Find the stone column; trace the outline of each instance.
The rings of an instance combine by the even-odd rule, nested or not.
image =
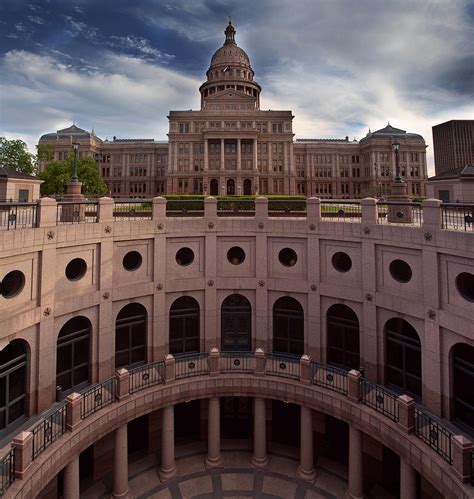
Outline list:
[[[251,460],[252,467],[263,469],[268,466],[268,460],[266,452],[266,432],[265,409],[265,399],[261,398],[254,398],[254,451]]]
[[[125,424],[115,430],[114,455],[114,479],[113,498],[125,498],[129,496],[128,481],[128,445],[127,424]]]
[[[313,483],[316,477],[316,471],[313,462],[313,435],[312,414],[312,410],[306,407],[301,406],[301,425],[300,456],[300,464],[297,471],[297,476],[302,479],[311,483]]]
[[[209,158],[208,139],[204,139],[204,171],[207,172],[209,171]]]
[[[220,449],[220,401],[219,397],[213,397],[209,399],[208,408],[208,451],[205,460],[205,465],[206,469],[219,468],[223,467],[223,462]]]
[[[258,138],[254,138],[253,143],[253,162],[252,169],[255,173],[257,170],[258,156],[257,139]]]
[[[159,471],[159,476],[162,482],[166,481],[176,476],[177,472],[175,463],[174,434],[174,406],[169,406],[162,409],[162,462]]]
[[[79,499],[79,482],[79,456],[76,456],[64,469],[64,497],[70,499]]]
[[[239,137],[237,140],[237,171],[241,172],[241,140]]]
[[[222,137],[220,145],[220,170],[223,171],[225,170],[225,141]]]
[[[349,431],[349,482],[347,496],[351,499],[359,499],[363,498],[363,470],[362,457],[363,459],[362,450],[362,432],[350,424]]]
[[[400,499],[416,499],[417,495],[416,478],[416,472],[414,468],[410,465],[402,458],[400,458]]]

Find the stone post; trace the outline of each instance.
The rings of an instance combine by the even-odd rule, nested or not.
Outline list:
[[[63,497],[70,499],[79,499],[80,495],[80,490],[79,483],[80,485],[79,466],[79,456],[76,456],[64,469],[64,492]]]
[[[114,475],[113,498],[125,498],[129,497],[128,476],[128,445],[127,424],[124,424],[115,430],[114,441]]]
[[[213,197],[208,197],[204,199],[204,217],[207,223],[213,223],[215,224],[217,217],[217,199]]]
[[[400,460],[400,499],[417,499],[417,488],[416,471],[411,465],[407,463],[405,459],[401,457]]]
[[[114,217],[113,213],[115,204],[113,199],[109,197],[101,197],[98,201],[98,221],[104,223],[110,223],[114,221]]]
[[[162,409],[162,462],[159,471],[159,476],[162,482],[169,480],[177,475],[177,469],[175,463],[174,420],[174,406],[169,406]]]
[[[117,386],[116,391],[116,398],[119,402],[123,400],[129,396],[129,372],[126,368],[116,369],[115,373]]]
[[[258,398],[254,398],[254,450],[251,459],[251,464],[253,468],[264,469],[268,467],[268,459],[266,451],[266,431],[265,408],[265,399],[256,397]]]
[[[37,227],[52,227],[57,225],[57,203],[54,199],[47,197],[43,197],[38,200],[37,205]]]
[[[255,352],[255,374],[258,375],[264,375],[265,373],[265,368],[266,358],[263,349],[259,348],[257,348]]]
[[[223,462],[220,449],[220,401],[219,397],[210,397],[208,404],[208,451],[205,460],[205,465],[206,469],[220,468],[223,467]]]
[[[175,381],[175,359],[173,355],[171,354],[167,354],[164,361],[165,363],[165,382]]]
[[[399,419],[398,424],[402,427],[405,432],[409,434],[413,432],[415,423],[415,402],[413,398],[407,395],[400,395],[397,400],[399,412]]]
[[[406,192],[407,192],[407,186],[406,182],[403,181],[399,182],[393,182],[391,185],[391,193],[388,197],[388,201],[397,202],[401,204],[396,204],[388,205],[388,211],[387,218],[389,223],[412,223],[413,219],[412,207],[410,205],[410,199]]]
[[[255,200],[255,217],[259,222],[268,219],[268,200],[267,198],[262,196],[258,196]]]
[[[24,478],[29,467],[32,461],[33,439],[33,435],[31,432],[23,431],[16,436],[13,440],[12,443],[14,447],[14,465],[15,477],[20,479]]]
[[[307,221],[310,222],[317,223],[321,221],[321,202],[319,198],[315,197],[311,197],[306,200],[307,212]]]
[[[78,393],[72,393],[66,397],[66,417],[67,429],[70,431],[74,431],[81,421],[81,406],[82,396]]]
[[[362,441],[362,432],[350,424],[349,429],[349,481],[347,495],[349,499],[361,499],[364,497],[363,492],[363,464]]]
[[[85,204],[80,204],[85,201],[85,196],[81,193],[82,183],[78,181],[73,181],[66,183],[66,193],[63,197],[63,201],[71,204],[65,204],[61,206],[60,216],[59,217],[62,222],[83,222],[85,218]]]
[[[300,382],[306,384],[310,384],[311,382],[311,358],[307,355],[302,355],[300,359]]]
[[[440,229],[442,224],[442,212],[441,208],[442,202],[438,199],[427,199],[422,202],[422,210],[423,220],[422,227],[432,229]]]
[[[301,406],[300,447],[300,463],[297,470],[297,476],[302,479],[308,482],[313,483],[316,477],[316,472],[313,461],[313,433],[312,414],[312,410],[307,407]]]
[[[361,200],[362,223],[373,224],[377,224],[377,200],[374,198],[365,198]]]
[[[152,205],[152,219],[156,222],[160,221],[164,223],[166,219],[166,206],[167,200],[163,197],[159,196],[153,198]]]
[[[452,467],[457,478],[464,483],[468,482],[471,477],[471,453],[473,450],[473,443],[465,437],[461,435],[452,436]]]
[[[216,348],[212,348],[210,352],[209,362],[210,370],[210,375],[212,376],[216,376],[220,374],[220,353],[218,349]]]
[[[348,399],[354,402],[359,402],[361,397],[361,390],[360,386],[361,374],[358,370],[352,370],[347,374],[348,392]]]

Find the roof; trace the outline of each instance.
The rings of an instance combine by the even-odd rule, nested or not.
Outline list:
[[[1,166],[0,167],[0,178],[12,178],[23,179],[36,180],[41,181],[38,177],[27,174],[8,168]]]
[[[394,127],[388,123],[387,126],[374,132],[370,132],[370,130],[364,138],[359,142],[362,143],[373,138],[381,138],[418,139],[425,140],[420,134],[409,133],[404,130]]]
[[[470,165],[465,165],[467,166],[460,167],[447,171],[435,176],[428,178],[428,181],[432,181],[449,179],[468,178],[474,178],[474,166]]]
[[[227,64],[241,64],[248,67],[250,70],[250,61],[248,55],[242,48],[238,47],[235,41],[235,34],[236,32],[230,20],[225,32],[226,38],[223,46],[216,50],[216,51],[212,57],[209,70],[215,66]]]
[[[67,138],[71,137],[75,139],[88,139],[92,137],[99,141],[102,141],[95,134],[93,131],[89,132],[76,126],[77,125],[73,124],[66,128],[58,130],[56,133],[50,133],[42,135],[40,139],[46,139]]]

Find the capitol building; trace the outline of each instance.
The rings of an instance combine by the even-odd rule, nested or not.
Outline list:
[[[293,140],[291,111],[260,111],[260,91],[246,53],[235,44],[235,28],[228,23],[224,45],[214,55],[201,91],[201,111],[170,111],[169,142],[118,139],[108,142],[75,126],[41,137],[40,144],[53,144],[56,160],[69,155],[72,140],[80,143],[79,154],[97,157],[110,194],[95,200],[83,199],[77,179],[67,184],[74,196],[59,201],[45,196],[34,203],[0,202],[0,497],[24,499],[135,498],[199,499],[249,497],[269,499],[392,499],[471,499],[474,495],[474,235],[471,205],[449,205],[436,199],[381,201],[374,195],[404,182],[393,178],[395,151],[410,195],[422,194],[426,169],[424,138],[389,125],[359,140]],[[164,192],[213,194],[199,199],[166,200]],[[259,193],[304,194],[306,198],[287,200],[267,198]],[[215,198],[221,194],[258,194],[245,200]]]

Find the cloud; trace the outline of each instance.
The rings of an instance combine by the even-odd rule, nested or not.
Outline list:
[[[28,19],[35,24],[41,25],[44,24],[45,20],[38,16],[30,16],[32,15],[28,16]]]

